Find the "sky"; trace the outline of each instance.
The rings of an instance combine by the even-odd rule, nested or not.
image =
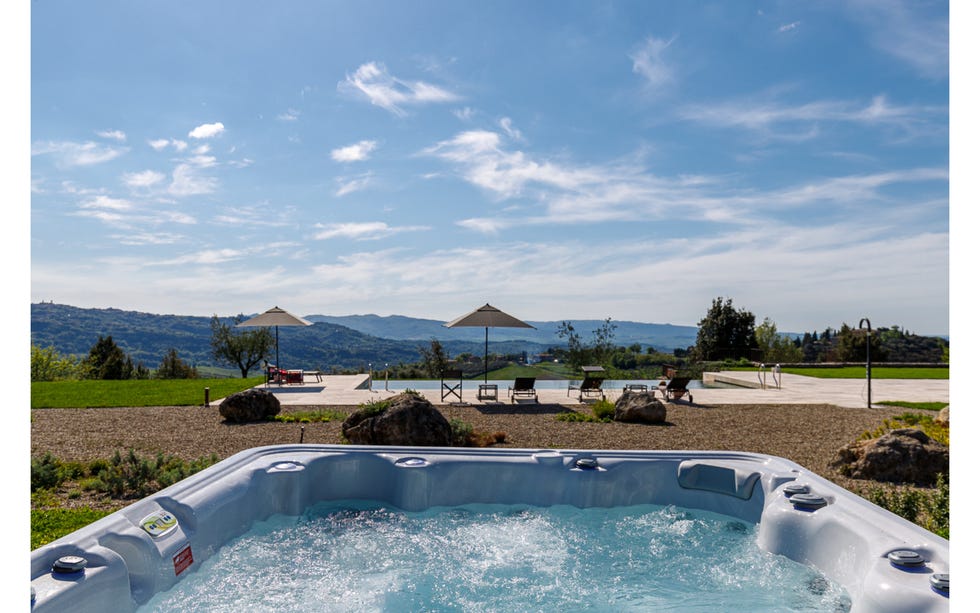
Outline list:
[[[197,316],[251,314],[277,305],[299,315],[394,314],[449,321],[487,302],[526,320],[605,319],[695,326],[718,296],[789,333],[819,330],[868,318],[875,327],[896,325],[922,335],[950,333],[950,11],[948,2],[827,1],[669,2],[665,1],[161,2],[36,0],[30,4],[30,301]]]

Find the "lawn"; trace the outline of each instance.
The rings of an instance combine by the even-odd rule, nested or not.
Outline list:
[[[101,380],[31,382],[31,408],[74,408],[107,407],[169,406],[185,406],[204,405],[204,388],[209,388],[210,399],[214,400],[261,384],[264,379],[260,376],[247,378],[156,380],[125,380],[121,381]]]
[[[949,379],[949,368],[907,367],[878,367],[872,366],[872,379]],[[782,367],[781,372],[786,373],[821,378],[863,379],[867,377],[865,366],[847,366],[830,368]],[[757,367],[737,367],[729,370],[756,371]]]

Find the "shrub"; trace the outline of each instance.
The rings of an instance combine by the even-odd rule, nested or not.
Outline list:
[[[459,419],[455,418],[450,420],[450,424],[452,435],[452,446],[463,447],[468,446],[470,438],[473,432],[473,426]]]
[[[52,489],[58,486],[62,481],[59,469],[61,463],[48,452],[42,458],[32,458],[31,463],[31,491],[34,492],[40,489]]]
[[[935,423],[931,415],[919,413],[906,412],[896,417],[884,420],[882,425],[872,432],[865,431],[860,438],[865,439],[876,439],[891,430],[912,426],[924,431],[929,437],[941,444],[949,446],[949,427]]]
[[[592,406],[593,414],[601,421],[612,421],[615,414],[615,405],[607,400],[603,399],[595,402]]]
[[[931,490],[921,490],[910,488],[902,488],[891,490],[873,486],[865,495],[868,500],[881,507],[909,521],[917,524],[949,540],[949,485],[943,474],[937,474],[936,487]]]

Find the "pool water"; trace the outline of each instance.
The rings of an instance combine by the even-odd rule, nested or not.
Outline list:
[[[440,390],[442,381],[437,380],[388,380],[387,385],[387,390],[400,391],[411,389],[419,391],[428,390]],[[650,390],[658,386],[661,380],[605,380],[601,388],[607,390],[622,390],[626,384],[646,384]],[[538,390],[568,390],[570,380],[535,380],[534,387]],[[476,390],[478,385],[483,384],[482,378],[480,379],[464,379],[463,384],[464,390]],[[487,384],[496,384],[499,390],[505,390],[509,387],[514,385],[514,380],[489,380]],[[702,380],[690,380],[687,386],[690,389],[701,389],[706,387]],[[373,389],[385,389],[385,380],[375,378],[372,382]],[[712,387],[738,387],[724,384],[713,384]]]
[[[760,549],[755,542],[758,527],[714,513],[653,505],[582,509],[568,506],[472,505],[407,513],[379,503],[345,501],[316,504],[300,517],[277,515],[256,524],[248,533],[232,541],[169,590],[157,594],[138,611],[477,611],[762,611],[847,611],[851,606],[846,592],[812,569]]]

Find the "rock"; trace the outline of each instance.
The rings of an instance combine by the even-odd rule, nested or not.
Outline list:
[[[235,423],[258,421],[263,421],[278,414],[281,409],[280,401],[272,393],[259,389],[250,389],[227,396],[219,405],[219,413],[227,421]]]
[[[858,441],[839,450],[837,458],[830,464],[847,476],[858,479],[929,485],[934,483],[937,474],[949,475],[949,449],[932,439],[918,428],[896,429],[876,439]]]
[[[416,394],[402,393],[391,398],[386,407],[380,410],[372,408],[361,409],[348,417],[342,424],[343,435],[353,444],[378,445],[427,446],[450,446],[452,442],[452,429],[445,417],[425,398]]]
[[[941,410],[934,419],[934,423],[948,427],[949,427],[949,404]]]
[[[655,392],[627,392],[617,399],[615,406],[614,420],[623,422],[644,423],[663,423],[666,418],[666,407],[656,396]]]

